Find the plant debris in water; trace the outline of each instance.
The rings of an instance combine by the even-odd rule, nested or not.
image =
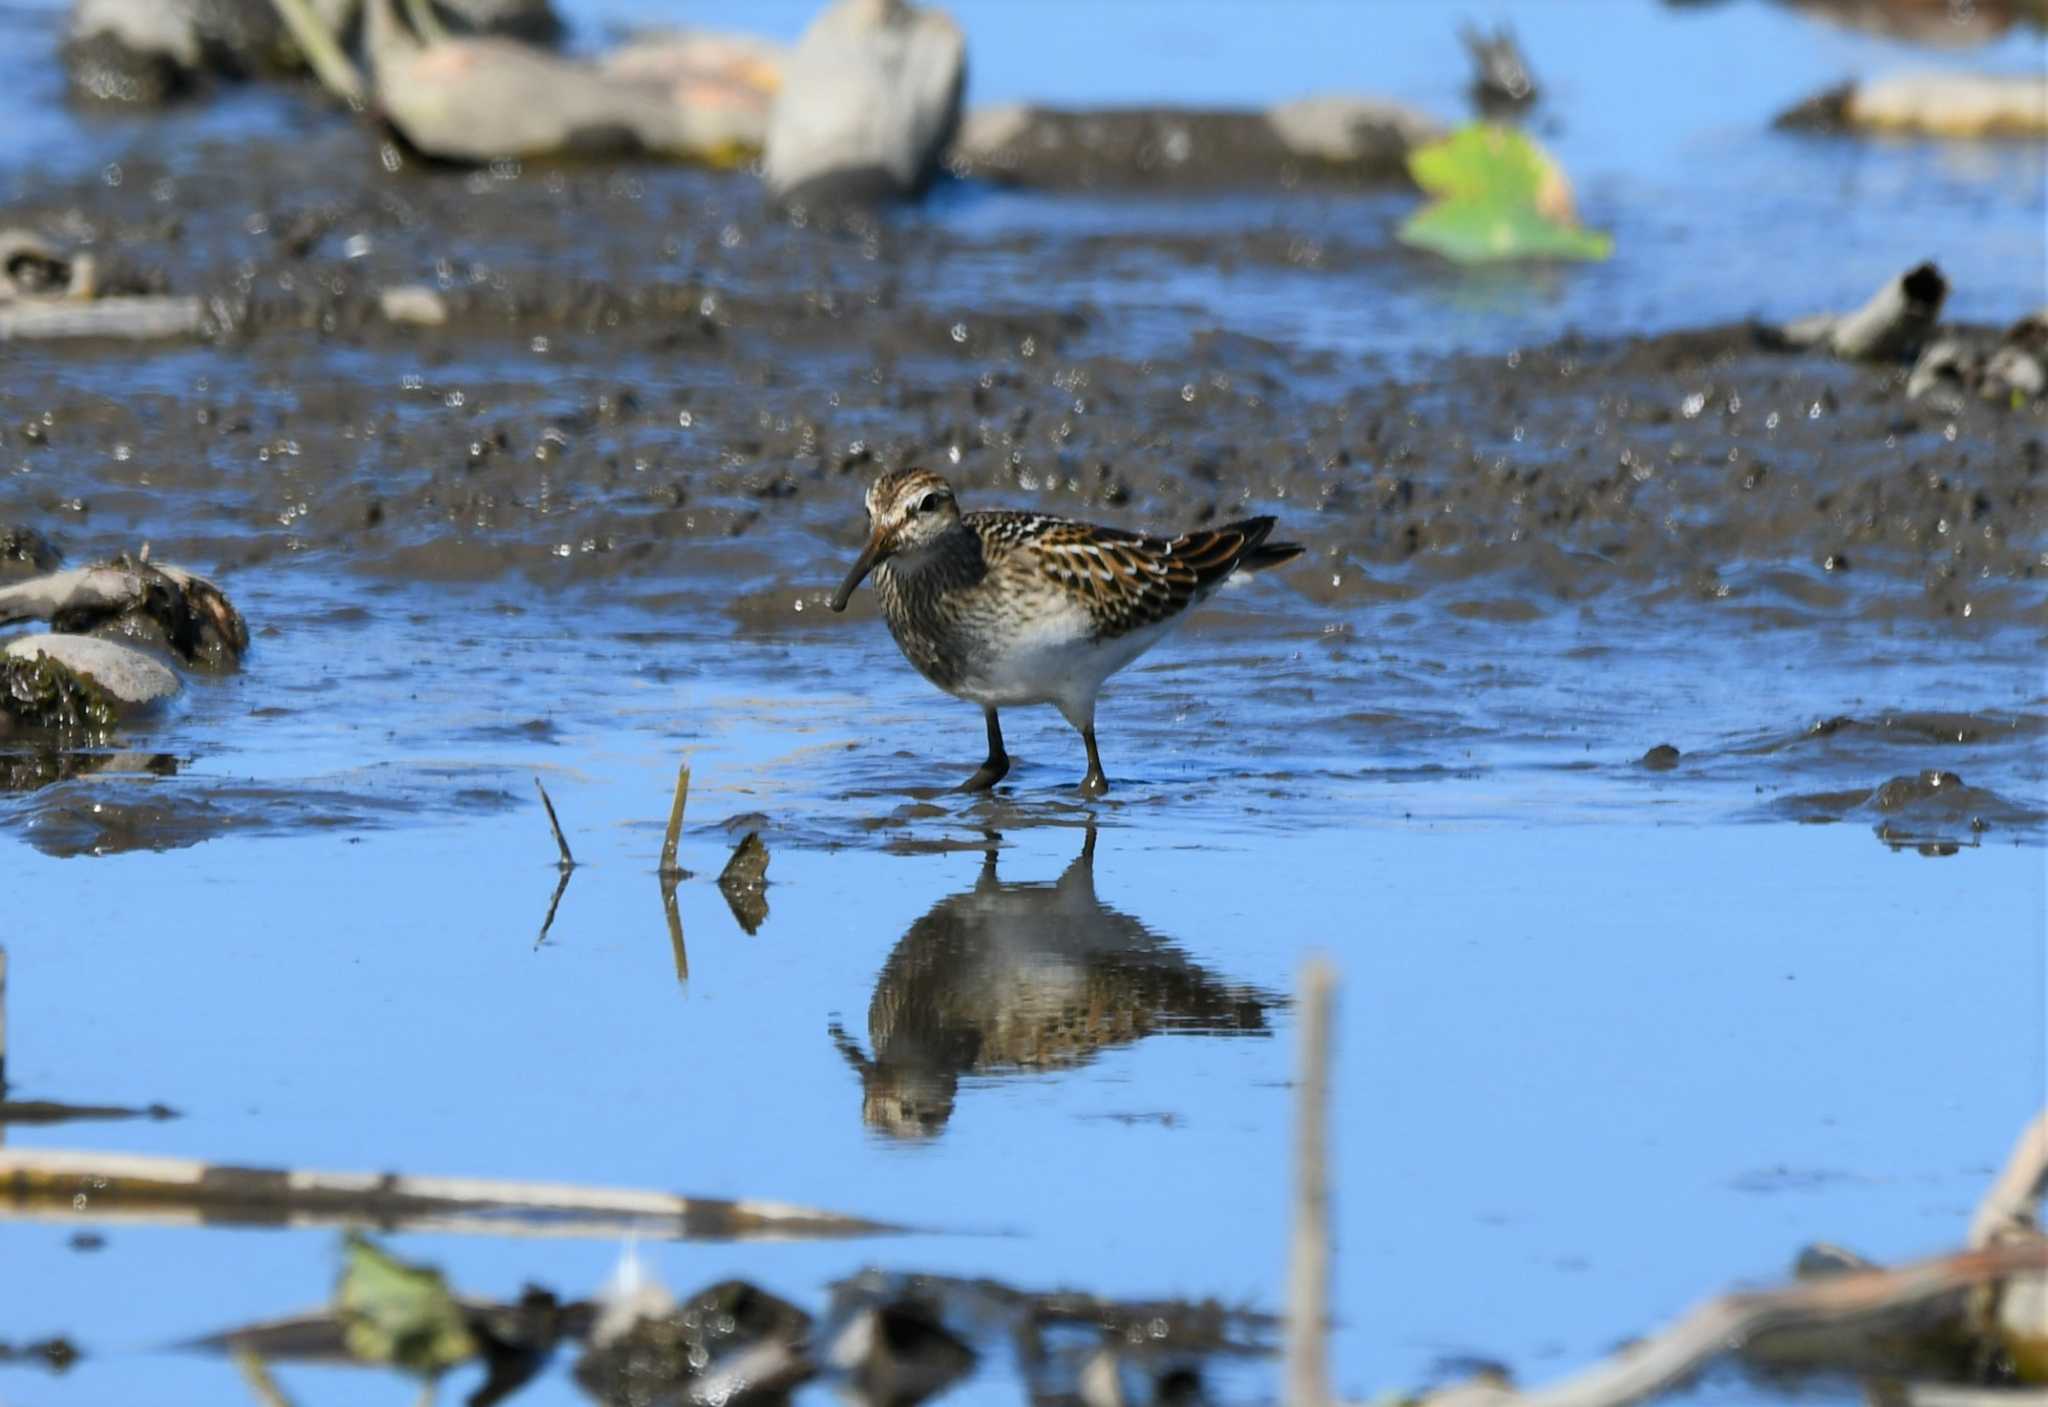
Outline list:
[[[1416,182],[1434,200],[1403,223],[1398,235],[1405,242],[1462,263],[1518,259],[1604,260],[1612,253],[1612,237],[1578,225],[1569,184],[1555,160],[1531,139],[1509,127],[1483,123],[1468,126],[1409,155],[1409,169]]]
[[[390,1364],[421,1376],[433,1376],[477,1354],[477,1343],[439,1270],[399,1261],[358,1233],[350,1232],[344,1242],[344,1269],[336,1294],[347,1350],[361,1361]]]

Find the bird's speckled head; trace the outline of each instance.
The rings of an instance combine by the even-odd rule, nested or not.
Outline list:
[[[960,523],[960,513],[952,490],[943,477],[923,468],[886,471],[868,489],[865,500],[870,529],[868,542],[831,602],[834,611],[842,611],[855,588],[877,564],[894,555],[919,551],[930,546]]]

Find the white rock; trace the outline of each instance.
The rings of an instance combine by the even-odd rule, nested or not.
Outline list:
[[[30,659],[47,657],[81,675],[88,676],[118,703],[130,706],[146,705],[178,694],[181,686],[177,675],[165,665],[139,650],[97,637],[62,634],[33,634],[10,641],[2,653],[13,658]]]
[[[147,4],[133,0],[75,0],[68,31],[75,40],[105,33],[137,52],[165,54],[187,70],[200,67],[200,38],[195,6],[188,0],[151,0]]]
[[[424,326],[437,326],[447,323],[448,311],[445,300],[439,292],[430,286],[414,284],[384,288],[379,295],[380,311],[386,320],[394,323]]]
[[[2040,75],[1994,75],[1952,72],[1922,72],[1893,75],[1857,86],[1848,100],[1845,116],[1850,126],[1858,129],[1965,138],[1993,136],[2048,137],[2048,79]]]
[[[915,7],[902,0],[835,0],[813,21],[790,56],[768,129],[763,173],[775,198],[872,199],[917,195],[931,180],[958,124],[965,83],[965,42],[958,25],[941,10]]]

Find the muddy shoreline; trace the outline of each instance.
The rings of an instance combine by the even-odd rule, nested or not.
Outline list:
[[[201,295],[218,333],[200,345],[16,349],[0,449],[9,487],[0,515],[50,536],[72,560],[118,546],[126,525],[223,571],[289,553],[323,552],[380,579],[687,577],[704,541],[762,542],[759,576],[822,585],[824,563],[854,539],[859,485],[885,464],[934,464],[973,496],[1139,523],[1199,522],[1252,505],[1287,513],[1314,549],[1293,582],[1328,606],[1416,595],[1443,581],[1492,584],[1502,620],[1601,593],[1647,605],[1775,598],[1791,612],[2045,624],[2042,493],[2048,409],[1971,404],[1949,412],[1905,399],[1903,368],[1862,368],[1772,351],[1758,329],[1738,325],[1648,337],[1566,336],[1507,356],[1443,355],[1414,375],[1213,329],[1117,350],[1119,316],[1098,307],[1026,302],[1013,285],[940,301],[918,284],[921,265],[961,255],[969,237],[907,221],[822,233],[765,210],[746,178],[645,168],[386,172],[371,133],[342,126],[313,132],[305,149],[206,149],[168,169],[127,162],[117,177],[46,189],[12,217],[86,247],[122,286]],[[1224,232],[1175,240],[1214,265],[1286,255],[1268,235]],[[379,309],[383,289],[424,285],[440,300],[441,326],[395,325]],[[1121,241],[1098,237],[1050,252],[1115,265]],[[1355,296],[1359,259],[1332,259],[1331,296]],[[809,565],[773,529],[800,529],[821,564]],[[1370,256],[1393,276],[1422,257],[1387,249]]]
[[[292,145],[215,146],[44,190],[10,218],[81,249],[122,286],[200,296],[212,311],[209,338],[139,346],[84,342],[12,348],[0,442],[0,527],[36,531],[74,565],[141,548],[236,583],[296,581],[292,618],[252,619],[260,675],[269,635],[315,632],[377,658],[395,629],[464,660],[500,627],[546,633],[551,619],[606,619],[613,666],[641,679],[673,679],[667,636],[632,622],[685,620],[768,647],[828,632],[825,596],[859,543],[861,489],[884,466],[937,466],[971,503],[1026,505],[1125,525],[1180,527],[1253,511],[1277,513],[1309,552],[1260,591],[1280,642],[1321,657],[1334,701],[1289,704],[1333,745],[1443,767],[1435,731],[1480,699],[1389,701],[1370,655],[1389,641],[1480,689],[1503,649],[1556,680],[1603,668],[1559,636],[1595,624],[1615,659],[1666,655],[1672,631],[1713,643],[1696,657],[1762,662],[1751,637],[1911,639],[1916,658],[1963,648],[1985,681],[2023,679],[2048,617],[2047,408],[1908,399],[1906,365],[1868,366],[1785,349],[1769,328],[1739,323],[1643,336],[1560,335],[1520,350],[1439,354],[1404,365],[1232,332],[1201,312],[1145,320],[1066,293],[1144,259],[1220,268],[1275,260],[1349,298],[1429,267],[1393,244],[1322,247],[1313,266],[1274,228],[978,233],[911,217],[828,231],[767,210],[751,178],[648,166],[389,170],[374,133],[335,121]],[[2037,831],[2028,749],[2042,697],[2016,685],[1954,697],[1836,695],[1817,664],[1807,687],[1879,733],[1817,753],[1800,741],[1830,715],[1752,709],[1718,723],[1646,717],[1613,745],[1615,776],[1760,781],[1760,819],[1864,820],[1908,845]],[[190,843],[211,834],[502,808],[523,788],[492,765],[474,779],[305,777],[290,795],[234,781],[142,794],[35,755],[15,768],[29,782],[72,776],[34,802],[36,841],[60,852]],[[954,845],[907,832],[941,814],[924,793],[861,769],[833,784],[879,817],[787,816],[784,839]],[[1889,719],[1950,707],[1988,746],[1915,743]],[[1560,738],[1581,722],[1462,721],[1453,735]],[[392,287],[439,311],[429,326],[385,315]],[[1060,264],[1056,278],[962,279],[991,265]],[[1970,783],[1961,791],[1906,785],[1945,771]],[[1754,753],[1754,728],[1787,740]]]

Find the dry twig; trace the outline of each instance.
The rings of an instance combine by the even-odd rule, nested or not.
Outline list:
[[[679,766],[673,800],[662,849],[659,873],[664,876],[679,876],[681,872],[677,863],[679,842],[690,785],[690,769],[686,759]]]

